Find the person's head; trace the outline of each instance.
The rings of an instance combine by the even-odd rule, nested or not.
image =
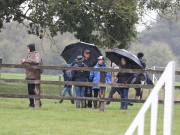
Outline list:
[[[103,65],[105,62],[104,61],[104,57],[103,56],[99,56],[98,59],[98,63],[99,65]]]
[[[137,55],[138,58],[140,59],[144,57],[144,54],[141,52],[140,51]]]
[[[35,48],[35,44],[30,44],[26,47],[28,48],[28,52],[32,52],[36,51]]]
[[[90,58],[91,54],[91,51],[89,49],[85,49],[83,52],[83,55],[86,60]]]
[[[125,58],[121,58],[121,65],[124,66],[128,63],[127,62]]]
[[[79,55],[78,57],[77,55],[76,62],[80,63],[84,61],[84,60],[83,56]]]

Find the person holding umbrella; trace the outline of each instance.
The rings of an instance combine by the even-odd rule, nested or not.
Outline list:
[[[121,49],[116,48],[106,51],[106,54],[107,58],[108,58],[122,69],[134,69],[132,68],[139,69],[143,69],[143,67],[140,61],[137,56],[130,52],[124,49]],[[126,87],[122,88],[118,88],[113,90],[115,91],[111,93],[113,94],[116,90],[121,96],[121,99],[125,101],[123,101],[121,103],[121,109],[127,109],[128,107],[129,102],[127,101],[128,99],[128,92],[129,88],[125,88]],[[117,83],[129,84],[133,83],[134,78],[134,74],[132,73],[123,73],[119,72],[117,76],[118,80],[117,79]]]
[[[66,46],[62,52],[61,55],[64,59],[66,62],[67,63],[72,65],[73,67],[76,63],[75,59],[80,55],[83,56],[84,59],[83,62],[87,67],[94,67],[97,63],[97,58],[102,55],[100,50],[93,44],[82,42],[76,42],[78,43],[73,43],[69,45]],[[85,94],[86,97],[92,97],[91,87],[86,87]],[[92,101],[87,101],[87,107],[91,108],[92,106]],[[89,76],[89,74],[91,73],[87,72],[88,76]]]
[[[106,83],[111,83],[111,73],[107,72],[92,71],[90,72],[90,76],[89,78],[92,82],[97,83],[103,82]],[[95,86],[92,88],[93,96],[97,98],[99,94],[99,96],[100,98],[104,98],[105,96],[105,89],[107,88],[103,87]],[[106,66],[105,61],[103,56],[99,56],[98,58],[98,62],[95,66],[94,68],[106,68]],[[98,102],[96,101],[94,101],[94,107],[95,109],[98,108]],[[103,105],[103,102],[100,102],[99,105],[100,107],[102,103]]]
[[[118,88],[118,93],[120,93],[121,97],[121,109],[128,109],[128,103],[127,99],[128,101],[128,96],[129,88],[123,87],[125,88]],[[134,74],[130,73],[123,73],[119,72],[117,76],[118,80],[117,79],[117,83],[126,84],[131,84],[134,77]],[[130,68],[130,64],[129,66],[128,63],[125,58],[121,58],[120,65],[121,69],[125,69]]]
[[[90,61],[91,57],[91,51],[89,49],[85,49],[83,52],[84,62],[86,65],[86,66],[91,67],[93,67],[93,64],[91,60]],[[92,97],[92,92],[91,87],[86,87],[85,93],[85,97]],[[87,102],[86,100],[86,107],[91,108],[92,108],[92,101],[88,100]],[[86,72],[88,73],[88,77],[89,79],[90,72]]]
[[[87,82],[88,80],[88,72],[86,71],[72,71],[72,81],[83,82]],[[75,87],[76,97],[83,97],[85,96],[85,92],[86,88],[85,86],[80,86],[76,85]],[[77,56],[76,62],[75,62],[73,67],[87,67],[84,63],[84,61],[83,63],[84,59],[83,56]],[[83,100],[76,100],[76,108],[85,108],[85,101]]]

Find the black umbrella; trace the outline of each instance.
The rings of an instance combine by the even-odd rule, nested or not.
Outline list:
[[[128,62],[128,63],[131,67],[129,68],[143,68],[143,67],[140,61],[137,56],[130,52],[124,49],[122,49],[114,48],[114,49],[107,51],[106,52],[106,57],[108,58],[117,65],[121,64],[120,63],[121,58],[125,58]]]
[[[102,55],[100,51],[95,45],[87,43],[82,42],[78,42],[78,43],[71,44],[65,47],[65,48],[61,54],[61,55],[65,60],[68,64],[73,63],[77,56],[82,55],[83,55],[83,51],[86,49],[90,50],[91,52],[91,56],[90,61],[93,65],[94,66],[97,62],[97,58]]]

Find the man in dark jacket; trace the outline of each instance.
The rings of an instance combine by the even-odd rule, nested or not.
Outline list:
[[[86,82],[88,81],[88,77],[89,75],[87,71],[72,71],[72,79],[73,81],[82,82]],[[76,84],[75,89],[76,93],[76,97],[83,97],[85,96],[85,92],[86,88],[85,86],[77,86]],[[84,62],[84,58],[82,56],[78,56],[76,60],[76,62],[75,62],[73,67],[88,67],[84,64],[83,60]],[[83,100],[76,100],[76,108],[85,108],[85,101]]]
[[[128,100],[128,94],[129,88],[125,88],[125,87],[123,88],[118,88],[118,91],[116,92],[120,93],[121,97],[121,109],[128,109],[128,101],[125,100]],[[134,77],[134,74],[130,73],[123,73],[119,72],[117,76],[118,80],[117,81],[118,83],[127,84],[131,84],[132,81]],[[127,62],[124,58],[121,58],[121,63],[120,65],[122,69],[130,68],[130,67]]]
[[[137,84],[143,84],[141,83],[142,81],[145,82],[146,78],[146,74],[140,73],[141,74],[136,74],[136,79],[134,83]],[[141,61],[141,66],[142,64],[144,70],[146,67],[146,61],[145,63],[146,60],[144,58],[144,54],[141,52],[140,51],[137,55],[137,58],[138,56],[140,63]],[[136,92],[136,94],[135,98],[138,99],[142,99],[143,92],[141,88],[135,88]]]
[[[28,52],[27,56],[23,59],[22,59],[21,63],[27,65],[38,65],[42,64],[42,60],[40,54],[36,51],[35,46],[35,44],[31,44],[27,46],[28,48]],[[41,79],[41,75],[42,71],[40,69],[26,68],[26,80],[39,80]],[[39,83],[33,84],[35,83],[28,83],[28,91],[29,95],[40,95],[40,85]],[[29,98],[30,103],[29,106],[30,107],[37,107],[41,106],[41,102],[40,99]]]

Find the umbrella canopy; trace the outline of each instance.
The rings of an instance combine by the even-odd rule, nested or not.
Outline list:
[[[61,55],[68,64],[72,63],[77,57],[77,56],[82,55],[83,55],[83,51],[86,49],[90,50],[91,52],[91,56],[89,61],[93,64],[91,65],[94,66],[97,62],[97,58],[102,55],[100,51],[95,45],[87,43],[82,42],[78,42],[78,43],[71,44],[65,47],[62,53],[61,54]]]
[[[120,63],[121,58],[125,58],[130,66],[130,68],[143,68],[143,67],[140,61],[137,56],[130,52],[124,49],[122,49],[114,48],[114,49],[107,51],[106,52],[106,57],[108,58],[117,65],[121,64]]]

